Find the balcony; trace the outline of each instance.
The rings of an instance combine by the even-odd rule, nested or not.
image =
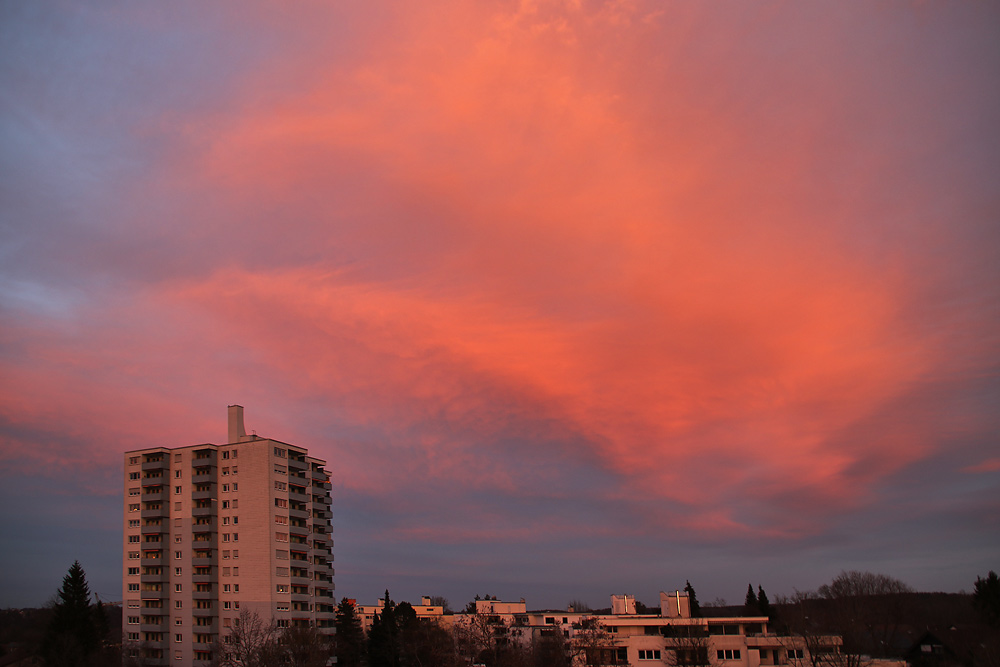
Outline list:
[[[217,497],[214,489],[208,489],[210,490],[193,491],[191,496],[193,500],[213,500]]]
[[[164,478],[162,474],[159,474],[155,476],[143,477],[141,480],[141,486],[145,487],[154,486],[160,486],[164,484]]]
[[[141,509],[140,516],[143,519],[168,518],[168,511],[165,506],[161,505],[161,507],[152,509]]]
[[[209,468],[197,468],[193,471],[191,479],[192,483],[196,484],[203,483],[211,483],[216,481],[216,470],[213,466]]]
[[[169,469],[169,463],[166,456],[157,461],[144,461],[141,465],[141,470],[145,472],[148,471],[152,471]]]
[[[156,534],[164,534],[169,532],[168,528],[161,524],[157,525],[143,525],[141,528],[141,534],[145,535]]]
[[[216,501],[213,500],[208,506],[200,507],[192,507],[192,516],[196,517],[200,517],[211,516],[216,514]]]
[[[192,582],[196,584],[201,583],[214,583],[218,581],[218,576],[216,572],[205,574],[192,574]]]
[[[218,597],[218,590],[200,591],[196,590],[192,592],[192,598],[196,600],[216,600]]]
[[[157,624],[149,623],[143,623],[139,625],[139,632],[163,632],[166,626],[161,623]],[[128,627],[134,627],[133,625]]]
[[[169,576],[165,572],[161,572],[157,574],[140,574],[140,582],[144,584],[149,583],[163,583],[169,580]]]

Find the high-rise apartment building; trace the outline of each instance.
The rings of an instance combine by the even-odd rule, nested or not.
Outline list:
[[[279,628],[306,625],[333,632],[334,614],[330,484],[324,461],[308,456],[305,448],[245,433],[242,406],[229,406],[228,445],[206,444],[175,448],[158,447],[127,452],[124,459],[123,636],[127,650],[139,651],[149,665],[206,666],[242,611],[255,612],[267,623],[273,618]]]

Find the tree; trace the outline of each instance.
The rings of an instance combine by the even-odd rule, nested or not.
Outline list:
[[[424,618],[418,618],[415,611],[409,603],[403,602],[396,606],[395,614],[400,640],[400,663],[406,667],[447,667],[455,663],[455,647],[451,634],[435,621]]]
[[[745,613],[748,615],[757,615],[759,612],[759,602],[755,592],[751,584],[748,584],[748,588],[745,600]]]
[[[43,646],[43,655],[46,665],[54,667],[85,665],[93,661],[98,653],[107,630],[107,620],[101,607],[91,605],[91,597],[84,570],[78,561],[73,562],[58,592]]]
[[[224,667],[268,667],[278,662],[280,651],[275,621],[265,621],[255,612],[244,609],[236,619],[220,650],[219,662]]]
[[[819,596],[829,601],[830,625],[844,639],[844,650],[850,653],[866,654],[876,657],[887,657],[896,642],[897,635],[903,622],[904,601],[900,594],[914,592],[911,588],[901,581],[886,575],[867,572],[850,571],[841,573],[830,584],[821,586],[818,592]]]
[[[992,569],[984,579],[977,576],[973,596],[973,605],[983,616],[990,625],[1000,625],[1000,579]]]
[[[757,605],[761,615],[767,616],[771,616],[771,608],[769,600],[766,593],[760,584],[758,587]]]
[[[442,596],[432,596],[430,599],[430,604],[433,606],[441,606],[445,614],[449,614],[453,612],[450,606],[449,600]]]
[[[381,613],[375,613],[368,637],[368,659],[370,667],[400,667],[400,652],[399,631],[396,618],[396,606],[389,596],[388,590],[386,590]]]
[[[607,631],[606,627],[595,617],[588,617],[581,620],[580,625],[574,634],[570,648],[573,664],[594,665],[600,665],[614,663],[619,650],[616,637]]]
[[[367,649],[361,623],[356,611],[354,603],[343,598],[336,609],[335,624],[336,629],[335,640],[337,663],[339,667],[364,667],[367,663]]]
[[[694,588],[688,580],[686,580],[686,584],[683,590],[688,594],[691,617],[701,617],[701,611]]]
[[[325,667],[328,659],[331,655],[331,639],[311,626],[295,626],[285,630],[278,639],[284,663],[289,667]]]
[[[706,625],[670,625],[663,628],[665,639],[665,652],[664,661],[675,667],[708,667],[711,663],[708,650],[710,642]]]

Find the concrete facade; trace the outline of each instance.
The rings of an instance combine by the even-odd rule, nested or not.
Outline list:
[[[306,624],[333,633],[335,605],[334,598],[330,484],[324,461],[308,456],[307,449],[245,433],[242,406],[229,406],[228,444],[205,444],[174,448],[157,447],[124,453],[123,636],[126,651],[139,651],[148,665],[209,666],[218,642],[222,642],[242,610],[257,612],[266,622],[273,618],[280,628]]]

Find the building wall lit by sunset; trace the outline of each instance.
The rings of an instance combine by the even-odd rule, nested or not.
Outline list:
[[[154,447],[124,453],[123,635],[126,651],[140,651],[151,664],[190,665],[209,664],[217,642],[223,641],[242,611],[256,612],[266,623],[273,618],[278,627],[311,626],[332,632],[334,615],[330,484],[324,461],[307,456],[307,449],[245,433],[242,406],[229,406],[228,444],[205,444],[176,448]]]

